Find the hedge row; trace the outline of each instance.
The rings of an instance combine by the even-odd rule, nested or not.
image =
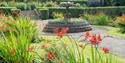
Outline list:
[[[71,17],[76,17],[76,18],[79,17],[79,15],[84,13],[88,13],[88,14],[95,14],[99,12],[102,12],[108,15],[107,15],[114,16],[121,14],[121,13],[125,13],[125,6],[113,6],[113,7],[71,7],[69,10],[70,13],[71,13]],[[38,9],[43,9],[41,10],[42,13],[42,10],[45,12],[45,10],[44,9],[46,9],[46,11],[47,13],[44,13],[44,16],[48,15],[49,12],[49,16],[47,18],[51,18],[52,17],[52,14],[53,12],[61,12],[61,13],[65,13],[66,12],[66,8],[65,7],[49,7],[49,8],[38,8]],[[49,9],[47,10],[47,9]],[[43,15],[43,14],[41,13]],[[48,11],[48,12],[47,11]]]

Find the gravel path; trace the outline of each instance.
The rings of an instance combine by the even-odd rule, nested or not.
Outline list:
[[[113,37],[108,37],[104,38],[101,44],[99,45],[102,47],[107,47],[111,50],[109,51],[112,51],[112,53],[125,58],[125,50],[124,52],[125,48],[125,39],[117,36],[111,36]],[[103,36],[107,36],[107,31],[109,30],[98,28],[93,28],[93,30],[89,32],[93,33],[100,34]],[[73,33],[69,34],[71,35],[76,39],[81,39],[79,37],[85,33],[81,32],[79,33]],[[42,22],[40,21],[37,21],[38,26],[40,29],[44,29],[42,28],[46,25]],[[43,33],[42,34],[48,35],[52,35],[54,34],[49,34]]]

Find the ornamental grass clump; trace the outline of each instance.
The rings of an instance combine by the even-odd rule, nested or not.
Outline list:
[[[34,23],[28,19],[19,19],[15,21],[14,24],[14,29],[13,33],[12,31],[7,31],[9,32],[5,31],[5,32],[1,31],[0,40],[0,56],[2,59],[0,61],[3,63],[33,63],[35,56],[35,54],[31,51],[34,51],[35,46],[33,45],[31,45],[33,38],[37,33],[37,30],[35,25],[34,24],[36,23]]]

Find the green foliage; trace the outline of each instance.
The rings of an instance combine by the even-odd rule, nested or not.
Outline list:
[[[49,18],[49,10],[47,9],[39,9],[40,14],[40,18],[44,20]]]
[[[44,5],[44,7],[58,7],[59,5],[55,2],[46,2]]]
[[[18,8],[16,9],[19,9],[24,10],[28,8],[26,4],[22,2],[18,3],[16,7]]]
[[[8,6],[6,2],[0,2],[0,7],[4,7]]]
[[[107,15],[110,16],[115,16],[120,14],[120,13],[125,11],[125,6],[115,6],[111,7],[70,7],[69,12],[71,13],[71,17],[80,17],[78,16],[82,13],[95,14],[98,12],[102,12]],[[49,10],[49,16],[52,15],[53,12],[64,13],[65,15],[66,11],[65,7],[50,7],[48,8]],[[39,9],[40,9],[40,8],[39,7]]]
[[[31,43],[34,36],[37,35],[37,31],[36,27],[33,22],[28,19],[20,19],[16,20],[15,24],[15,28],[14,31],[7,32],[9,33],[7,35],[4,33],[1,34],[0,41],[1,39],[0,44],[0,52],[1,50],[0,55],[2,58],[3,60],[4,58],[4,63],[6,62],[13,63],[21,63],[19,62],[24,63],[31,63],[33,62],[35,57],[33,52],[29,51],[30,43]]]
[[[53,12],[53,15],[55,19],[59,18],[63,18],[64,17],[63,13]]]
[[[84,15],[83,18],[84,19],[88,21],[92,24],[101,25],[107,25],[112,21],[110,20],[113,20],[106,15],[103,14],[99,15]]]

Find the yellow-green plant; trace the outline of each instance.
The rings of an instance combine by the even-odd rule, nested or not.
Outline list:
[[[10,63],[32,63],[34,61],[35,57],[33,52],[32,51],[34,48],[33,44],[32,46],[30,45],[34,36],[37,34],[37,30],[36,26],[35,26],[33,21],[30,21],[30,19],[18,19],[18,21],[17,19],[15,23],[15,27],[14,31],[9,31],[7,36],[7,34],[4,33],[6,32],[1,32],[0,43],[0,56],[2,57],[3,61],[3,63],[7,62]]]
[[[54,15],[52,16],[56,19],[65,17],[64,16],[63,13],[55,12],[51,13]]]

